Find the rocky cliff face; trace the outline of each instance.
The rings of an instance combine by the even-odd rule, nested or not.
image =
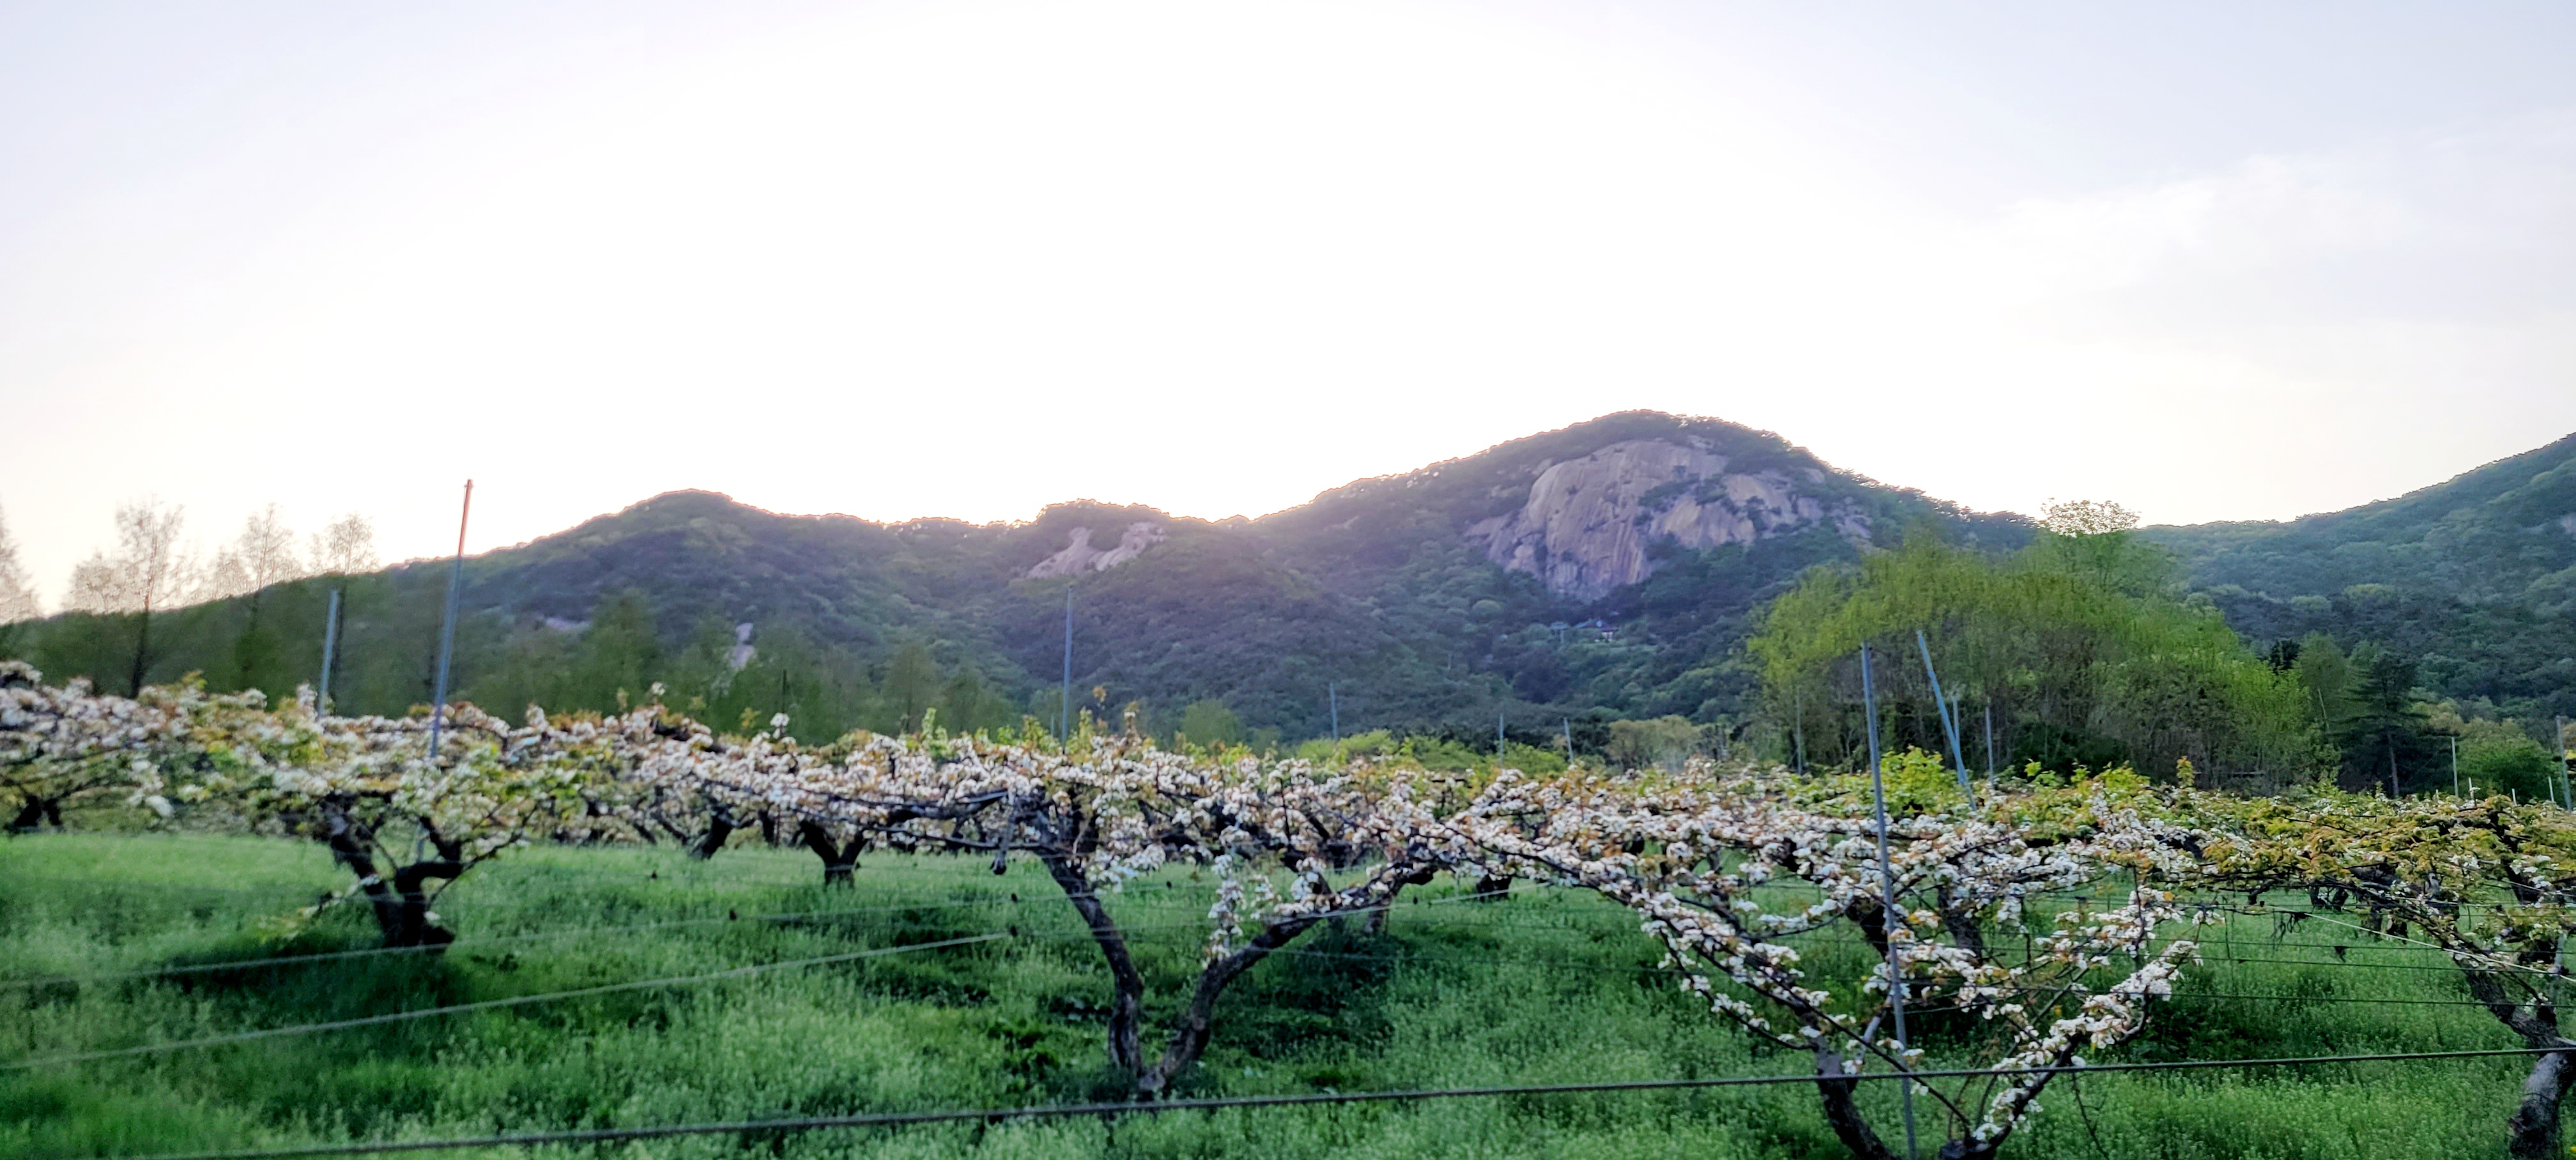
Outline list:
[[[1867,517],[1849,503],[1827,503],[1799,492],[1800,481],[1783,471],[1728,472],[1729,458],[1694,442],[1638,438],[1611,444],[1582,457],[1548,465],[1534,480],[1521,509],[1473,524],[1465,534],[1497,565],[1538,576],[1553,594],[1590,601],[1647,578],[1656,564],[1649,549],[1661,541],[1696,550],[1739,544],[1827,523],[1855,542],[1867,539]],[[1821,473],[1810,471],[1807,483],[1821,482]]]
[[[1117,545],[1105,548],[1094,546],[1092,529],[1087,526],[1075,527],[1069,532],[1067,547],[1032,567],[1024,574],[1026,578],[1041,578],[1107,570],[1134,557],[1167,538],[1157,524],[1142,521],[1132,523],[1121,533]]]

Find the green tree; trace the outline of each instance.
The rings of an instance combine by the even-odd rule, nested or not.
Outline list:
[[[643,593],[629,588],[606,597],[598,603],[584,632],[562,701],[563,707],[609,712],[642,703],[663,666],[655,613]]]
[[[2447,765],[2447,745],[2436,745],[2424,708],[2414,696],[2415,663],[2373,643],[2363,643],[2351,653],[2350,714],[2328,731],[2342,750],[2344,776],[2348,787],[2376,786],[2396,795],[2434,787],[2437,767]],[[2447,784],[2447,768],[2440,768],[2438,783]]]
[[[2510,793],[2524,800],[2551,800],[2555,795],[2556,755],[2514,723],[2481,720],[2466,722],[2458,741],[2459,770],[2464,791],[2473,784],[2479,796]]]
[[[948,681],[940,702],[939,721],[944,728],[957,733],[968,733],[1006,727],[1016,722],[1009,700],[989,689],[980,673],[972,664],[961,667]]]
[[[1667,716],[1643,721],[1625,720],[1610,722],[1607,755],[1614,764],[1631,769],[1678,767],[1684,760],[1702,750],[1701,728],[1682,716]]]
[[[1935,703],[1916,634],[1928,639],[1966,754],[1982,755],[1984,718],[1991,712],[1999,760],[2058,768],[2129,761],[2144,769],[2171,769],[2183,757],[2207,769],[2307,772],[2318,762],[2313,717],[2299,680],[2252,652],[2213,611],[2175,598],[2169,560],[2122,529],[2069,535],[2047,533],[2013,557],[1990,557],[1920,537],[1849,569],[1814,569],[1770,607],[1747,649],[1761,673],[1766,707],[1793,727],[1781,732],[1812,761],[1854,765],[1866,747],[1856,652],[1872,645],[1883,748],[1951,752],[1941,704]]]
[[[944,692],[939,668],[928,648],[916,641],[908,641],[898,647],[888,662],[881,688],[890,732],[907,733],[919,729],[927,712],[940,703]]]
[[[1208,698],[1193,702],[1185,707],[1178,732],[1191,744],[1228,746],[1241,744],[1246,736],[1243,727],[1235,712],[1221,699]]]

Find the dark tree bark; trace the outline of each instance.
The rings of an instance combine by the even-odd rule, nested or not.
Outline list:
[[[716,811],[712,815],[708,829],[689,845],[689,857],[693,860],[708,860],[728,842],[731,836],[740,826],[726,811]]]
[[[1137,1078],[1140,1093],[1148,1099],[1158,1097],[1175,1077],[1198,1061],[1210,1040],[1214,1007],[1223,990],[1246,970],[1297,937],[1320,918],[1290,920],[1268,926],[1248,944],[1208,965],[1203,971],[1189,1003],[1172,1032],[1160,1059]]]
[[[23,799],[21,807],[9,824],[8,829],[14,833],[34,832],[41,827],[49,811],[46,800],[33,797]],[[61,828],[59,810],[51,810],[56,828]]]
[[[1141,1008],[1144,985],[1121,934],[1079,867],[1064,855],[1046,851],[1040,856],[1049,873],[1085,921],[1112,974],[1113,994],[1108,1033],[1108,1050],[1112,1065],[1133,1076],[1144,1071],[1141,1043]]]
[[[361,891],[366,895],[387,947],[442,946],[455,940],[455,935],[430,919],[428,881],[452,881],[468,869],[453,843],[433,841],[439,856],[397,869],[390,882],[379,871],[368,832],[345,819],[334,817],[324,838],[336,859],[358,877]]]
[[[1884,908],[1874,899],[1861,898],[1855,900],[1848,912],[1875,955],[1883,962],[1888,959],[1890,951]]]
[[[864,848],[865,833],[854,834],[847,844],[836,843],[824,827],[810,820],[800,823],[798,835],[800,841],[824,862],[824,886],[851,886],[858,853]]]
[[[152,611],[148,601],[138,614],[137,642],[129,665],[129,697],[139,697],[147,675],[150,662],[150,636]]]
[[[2560,1108],[2571,1087],[2576,1085],[2576,1066],[2571,1066],[2570,1052],[2554,1052],[2539,1056],[2525,1082],[2522,1096],[2513,1115],[2508,1119],[2509,1153],[2518,1159],[2560,1156],[2561,1127]]]
[[[1858,1081],[1848,1076],[1837,1053],[1821,1046],[1815,1053],[1818,1071],[1817,1085],[1827,1125],[1857,1160],[1898,1160],[1895,1152],[1888,1148],[1862,1115],[1857,1102]]]
[[[2511,994],[2496,971],[2472,970],[2466,973],[2471,994],[2531,1048],[2568,1048],[2539,1055],[2526,1079],[2521,1099],[2507,1122],[2510,1155],[2528,1160],[2561,1155],[2562,1126],[2560,1108],[2571,1087],[2576,1087],[2576,1061],[2569,1058],[2576,1050],[2576,1041],[2560,1035],[2555,1010],[2544,993],[2535,991],[2527,1004]]]
[[[1986,948],[1981,925],[1976,916],[1957,907],[1952,891],[1945,885],[1937,889],[1937,904],[1942,924],[1956,946],[1969,950],[1980,959],[1986,958]]]
[[[1426,867],[1397,878],[1383,902],[1369,909],[1369,915],[1363,926],[1364,933],[1375,935],[1383,932],[1389,919],[1392,908],[1406,886],[1426,885],[1434,878],[1436,871]]]
[[[1043,849],[1038,854],[1047,871],[1084,920],[1109,967],[1113,984],[1107,1048],[1112,1065],[1134,1077],[1139,1098],[1154,1099],[1163,1095],[1175,1078],[1198,1062],[1211,1039],[1216,1005],[1224,990],[1250,968],[1318,923],[1350,913],[1350,906],[1266,925],[1249,943],[1205,966],[1159,1057],[1148,1064],[1143,1051],[1142,1003],[1145,987],[1122,934],[1072,855]],[[1428,882],[1434,872],[1425,868],[1393,877],[1394,886]],[[1393,897],[1392,891],[1372,909],[1381,914]]]

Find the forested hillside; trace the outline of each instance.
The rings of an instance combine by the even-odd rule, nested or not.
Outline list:
[[[1135,702],[1166,729],[1192,704],[1219,702],[1247,731],[1316,736],[1380,726],[1490,738],[1498,720],[1529,737],[1553,737],[1567,720],[1680,714],[1711,722],[1745,711],[1751,682],[1736,653],[1753,609],[1813,564],[1850,561],[1921,528],[1963,543],[2011,547],[2029,536],[2019,517],[1978,515],[1836,470],[1775,436],[1714,420],[1626,412],[1397,476],[1360,481],[1261,520],[1212,522],[1087,501],[1054,506],[1027,523],[979,526],[939,519],[884,526],[844,516],[780,516],[704,492],[672,492],[545,539],[467,560],[456,678],[463,695],[490,706],[610,707],[659,680],[710,718],[747,721],[785,710],[805,735],[898,725],[934,707],[948,725],[985,725],[1058,713],[1069,588],[1075,708],[1109,713]],[[397,712],[429,698],[445,564],[433,560],[343,580],[312,580],[155,618],[151,680],[199,670],[217,687],[257,686],[282,695],[316,671],[327,588],[346,588],[349,612],[335,692],[343,708]],[[72,616],[17,630],[15,647],[50,671],[122,686],[135,634],[132,618]]]
[[[1072,709],[1108,716],[1133,704],[1163,734],[1190,715],[1198,732],[1294,739],[1383,727],[1490,745],[1498,722],[1523,742],[1601,742],[1607,720],[1681,715],[1703,725],[1741,726],[1762,708],[1745,644],[1763,607],[1815,565],[1845,566],[1916,539],[1995,557],[2029,546],[2034,525],[2018,515],[1983,515],[1837,470],[1778,437],[1720,421],[1633,411],[1534,436],[1404,474],[1358,481],[1262,519],[1212,522],[1090,500],[1053,506],[1024,524],[777,515],[707,492],[670,492],[547,538],[467,560],[456,666],[460,695],[490,707],[613,708],[660,685],[699,717],[749,729],[784,711],[802,737],[917,725],[926,713],[961,729],[1058,718],[1070,611]],[[2140,537],[2176,553],[2171,575],[2282,667],[2319,642],[2366,677],[2376,704],[2451,697],[2458,715],[2541,724],[2576,701],[2576,437],[2392,501],[2291,522],[2146,529]],[[200,671],[214,688],[258,687],[280,696],[317,676],[328,591],[343,590],[348,610],[333,691],[341,709],[396,713],[430,699],[446,562],[428,560],[361,575],[282,583],[248,595],[152,616],[143,669],[149,681]],[[143,624],[132,616],[73,615],[0,629],[0,650],[117,690],[129,685]]]
[[[2413,681],[2431,691],[2509,717],[2576,716],[2576,546],[2576,435],[2392,500],[2281,523],[2232,523],[2147,529],[2147,537],[2176,551],[2193,586],[2207,593],[2237,629],[2258,644],[2321,633],[2349,647],[2369,642],[2414,665]]]

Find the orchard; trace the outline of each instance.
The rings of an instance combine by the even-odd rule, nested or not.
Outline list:
[[[1146,1110],[1181,1097],[1252,1001],[1232,997],[1279,955],[1310,954],[1317,931],[1375,930],[1417,890],[1442,878],[1596,898],[1621,910],[1662,955],[1651,975],[1813,1092],[1814,1114],[1854,1157],[1995,1157],[2057,1107],[2055,1085],[2118,1062],[2158,1021],[2203,958],[2202,927],[2255,914],[2347,925],[2354,938],[2435,951],[2530,1067],[2501,1132],[2512,1156],[2557,1155],[2560,1104],[2576,1077],[2554,1008],[2576,881],[2576,820],[2553,806],[2443,797],[2392,799],[2315,790],[2294,798],[2240,798],[2116,769],[2065,778],[2030,771],[1970,788],[1936,758],[1908,751],[1872,772],[1816,775],[1694,761],[1674,770],[1439,773],[1392,760],[1323,764],[1236,749],[1166,750],[1128,727],[1047,733],[867,735],[806,747],[783,727],[730,736],[654,703],[617,715],[528,713],[517,724],[460,704],[431,719],[322,716],[309,696],[281,705],[181,684],[121,698],[0,662],[0,794],[18,832],[63,829],[68,816],[148,832],[264,835],[320,844],[345,879],[299,919],[361,908],[385,952],[454,953],[440,899],[483,867],[529,849],[671,846],[704,863],[742,846],[810,850],[833,889],[865,883],[877,859],[948,856],[1002,876],[1022,862],[1041,872],[1095,958],[1101,1052],[1126,1101]],[[1122,896],[1201,882],[1208,904],[1185,924],[1198,949],[1195,973],[1141,970]],[[1502,914],[1529,890],[1477,904]]]

